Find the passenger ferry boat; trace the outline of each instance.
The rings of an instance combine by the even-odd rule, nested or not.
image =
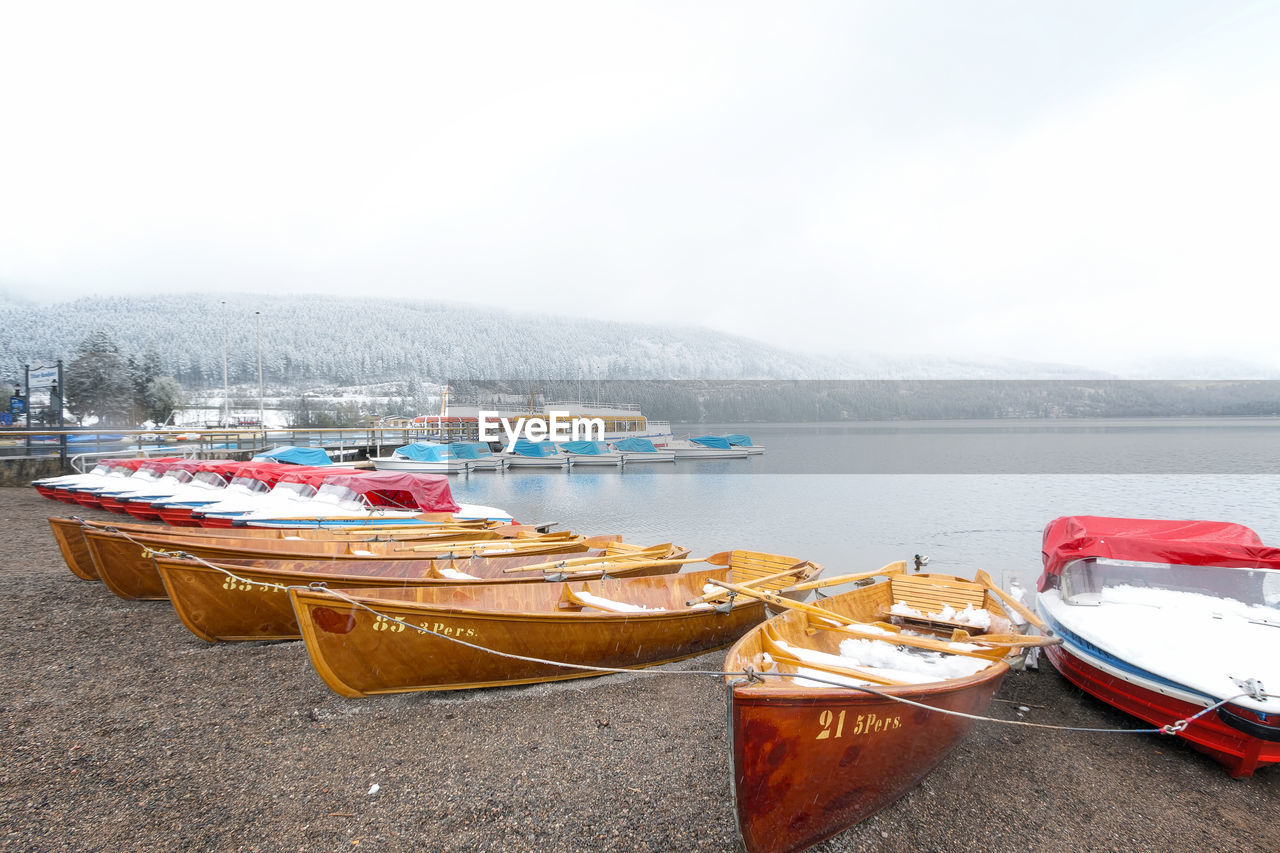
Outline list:
[[[577,418],[602,420],[604,424],[603,439],[595,433],[581,438],[611,442],[629,438],[644,438],[661,448],[674,438],[670,422],[646,418],[637,404],[572,401],[551,401],[518,409],[509,405],[483,404],[476,401],[451,402],[446,392],[440,414],[421,416],[385,425],[406,427],[413,435],[440,441],[475,441],[479,439],[479,412],[496,412],[499,419],[513,424],[519,419],[538,418],[549,420],[553,411],[564,423]],[[505,444],[505,432],[502,439]]]

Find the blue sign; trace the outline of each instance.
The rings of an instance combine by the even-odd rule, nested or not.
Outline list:
[[[10,412],[14,415],[18,415],[23,414],[26,410],[25,402],[23,398],[19,396],[11,396],[10,401]]]
[[[5,412],[0,412],[0,426],[13,426],[13,415],[7,411]]]

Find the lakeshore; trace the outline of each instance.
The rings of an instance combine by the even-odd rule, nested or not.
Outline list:
[[[723,651],[667,666],[658,675],[625,675],[515,688],[343,699],[319,682],[299,642],[208,645],[187,632],[166,602],[127,602],[67,571],[45,521],[71,508],[45,500],[28,488],[2,488],[0,514],[9,544],[2,559],[3,613],[0,617],[0,802],[6,816],[0,846],[17,850],[116,849],[267,850],[734,850],[737,846],[730,792],[723,684],[717,677],[679,672],[720,669]],[[1280,800],[1280,770],[1265,767],[1251,779],[1231,780],[1217,764],[1173,737],[1087,734],[981,723],[942,764],[905,798],[815,850],[1278,850],[1280,829],[1270,817]],[[1137,728],[1143,725],[1079,693],[1044,663],[1040,672],[1011,673],[990,713],[997,718],[1082,727]]]

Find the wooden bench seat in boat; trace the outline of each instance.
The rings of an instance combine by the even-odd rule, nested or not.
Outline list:
[[[975,610],[987,608],[987,591],[982,585],[957,579],[934,576],[896,576],[890,579],[892,604],[880,606],[878,613],[885,621],[911,624],[918,627],[949,632],[960,629],[971,635],[978,635],[998,628],[994,621],[1000,617],[993,613],[993,624],[987,629],[970,624],[928,615],[941,612],[948,605],[961,612],[970,604]],[[920,612],[920,617],[891,612],[891,606],[900,602],[904,603],[909,607]]]
[[[793,585],[797,582],[795,575],[771,577],[805,563],[790,557],[743,550],[730,551],[730,573],[727,579],[733,582],[775,592]],[[758,582],[764,578],[772,578],[762,583]]]

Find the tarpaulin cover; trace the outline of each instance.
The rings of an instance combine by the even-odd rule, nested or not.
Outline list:
[[[652,453],[657,451],[655,445],[648,439],[634,437],[621,440],[614,443],[614,448],[618,451]]]
[[[317,489],[330,477],[334,475],[334,468],[322,466],[313,467],[301,466],[291,466],[291,469],[280,476],[276,483],[299,483],[311,486]]]
[[[393,455],[420,462],[446,462],[452,457],[448,446],[430,442],[417,442],[399,448],[394,451]]]
[[[1038,583],[1040,592],[1050,588],[1065,565],[1074,560],[1088,557],[1182,565],[1274,569],[1280,569],[1280,549],[1264,546],[1256,533],[1248,527],[1230,522],[1134,519],[1085,516],[1057,518],[1045,527],[1042,548],[1044,571]]]
[[[742,434],[727,434],[723,436],[732,446],[749,447],[754,446],[749,435]]]
[[[571,453],[585,455],[606,455],[610,452],[604,442],[584,441],[573,441],[560,443],[560,447],[565,451]]]
[[[232,460],[204,460],[192,458],[183,458],[174,461],[168,466],[167,470],[190,471],[194,472],[205,470],[211,470],[208,466],[212,463],[227,463]]]
[[[708,435],[690,439],[693,443],[708,447],[720,449],[732,449],[729,442],[724,436],[713,436]]]
[[[111,460],[106,462],[112,470],[121,469],[131,471],[136,471],[141,467],[150,463],[159,462],[172,462],[177,461],[183,457],[172,457],[150,458],[142,458]]]
[[[557,455],[557,450],[555,445],[551,442],[544,441],[540,442],[534,442],[527,439],[518,439],[512,451],[516,454],[531,457],[548,457]]]
[[[140,466],[138,470],[144,470],[162,474],[170,469],[190,460],[179,458],[155,458],[149,460]]]
[[[297,466],[287,463],[272,461],[264,461],[255,459],[236,470],[232,476],[236,479],[244,478],[262,481],[271,487],[284,475],[298,470]]]
[[[197,471],[211,471],[228,478],[234,477],[239,470],[257,463],[241,460],[199,460]]]
[[[388,506],[408,508],[430,513],[439,512],[455,513],[460,509],[452,499],[447,475],[389,471],[363,471],[340,474],[332,474],[324,480],[324,484],[344,487],[365,496],[376,506]]]
[[[487,444],[480,442],[461,442],[449,445],[454,457],[458,459],[470,460],[488,458],[493,456],[492,452]]]
[[[323,449],[310,447],[282,446],[260,454],[255,455],[254,459],[274,460],[292,464],[319,466],[332,464],[332,460]]]

